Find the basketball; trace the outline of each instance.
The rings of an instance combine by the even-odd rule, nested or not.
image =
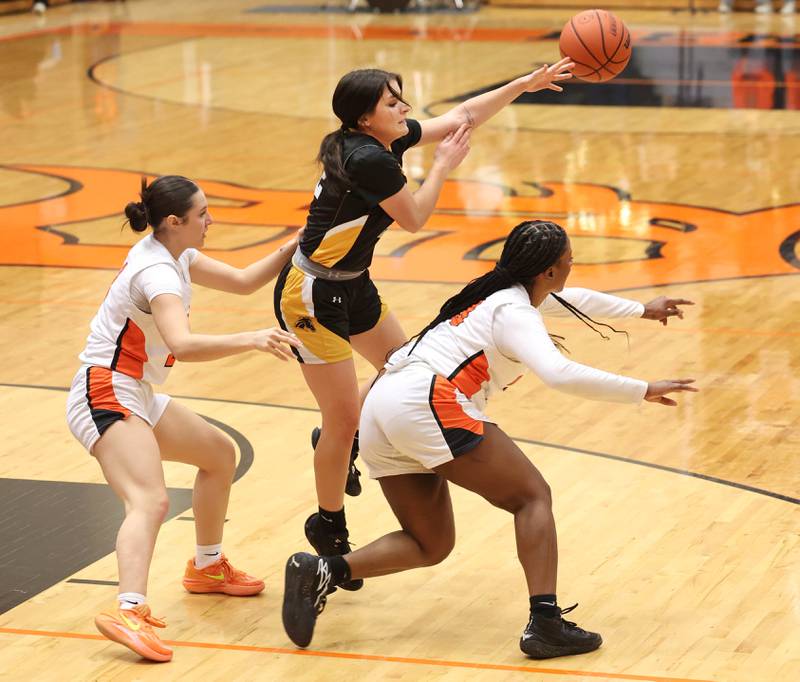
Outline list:
[[[612,13],[604,10],[594,9],[581,12],[572,17],[562,30],[559,41],[559,46],[562,57],[569,57],[576,65],[572,75],[582,80],[593,82],[603,82],[613,79],[624,70],[631,56],[631,43],[630,32],[622,21]]]

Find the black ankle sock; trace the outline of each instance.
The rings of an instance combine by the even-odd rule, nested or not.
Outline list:
[[[344,507],[338,511],[328,511],[319,506],[319,516],[320,520],[323,525],[323,528],[334,531],[341,531],[346,530],[346,523]]]
[[[323,557],[326,561],[331,572],[331,581],[334,586],[350,581],[351,577],[351,573],[349,565],[343,556],[337,555],[332,556],[327,556]]]
[[[532,615],[536,615],[553,618],[559,615],[557,604],[556,594],[542,594],[536,595],[530,597],[530,610]]]
[[[356,432],[353,439],[353,443],[351,449],[351,460],[354,460],[358,456],[359,450],[359,431]]]

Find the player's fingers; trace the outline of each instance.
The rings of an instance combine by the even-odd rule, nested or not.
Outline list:
[[[563,88],[559,86],[554,84],[549,84],[548,89],[558,92],[562,92]]]

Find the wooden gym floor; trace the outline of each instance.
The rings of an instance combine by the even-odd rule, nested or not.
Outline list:
[[[672,409],[579,402],[527,378],[494,402],[490,412],[540,468],[552,486],[561,547],[560,602],[581,602],[575,619],[604,635],[604,647],[592,655],[539,663],[522,658],[516,643],[527,618],[527,593],[516,561],[511,518],[463,491],[454,491],[459,542],[441,566],[370,581],[361,593],[336,593],[319,621],[312,651],[295,651],[279,624],[283,565],[288,553],[305,547],[301,524],[314,505],[309,431],[317,422],[316,408],[297,367],[254,354],[209,363],[177,365],[164,389],[225,429],[236,441],[242,456],[229,510],[225,548],[236,563],[268,580],[266,594],[247,600],[189,595],[179,585],[184,563],[193,551],[188,467],[166,466],[173,506],[156,548],[148,597],[176,648],[173,663],[151,666],[96,634],[91,618],[115,600],[114,532],[120,512],[95,463],[72,438],[64,422],[64,399],[92,316],[134,236],[120,228],[122,206],[136,195],[139,174],[181,173],[200,181],[215,213],[207,252],[236,264],[252,262],[300,226],[318,172],[312,161],[322,135],[334,127],[328,100],[338,78],[349,69],[370,64],[401,72],[418,117],[435,115],[462,98],[558,57],[553,35],[576,8],[533,9],[501,3],[476,12],[383,16],[310,11],[321,3],[257,0],[138,1],[57,6],[41,20],[26,14],[0,18],[0,318],[2,322],[0,385],[0,677],[19,680],[304,679],[656,680],[785,681],[800,679],[800,409],[800,252],[800,201],[797,30],[792,17],[618,9],[634,34],[634,64],[611,86],[569,86],[563,101],[529,99],[513,106],[476,133],[470,157],[455,171],[425,232],[412,236],[392,228],[381,242],[372,275],[409,334],[421,328],[448,294],[488,267],[503,235],[524,216],[551,216],[570,230],[577,259],[572,282],[645,300],[666,293],[696,300],[685,320],[663,327],[639,320],[624,323],[632,339],[604,341],[575,321],[554,322],[577,360],[646,379],[694,376],[703,390]],[[274,325],[270,287],[246,299],[195,289],[192,328],[219,333]],[[377,484],[367,481],[362,496],[347,503],[353,538],[360,545],[395,527]],[[431,164],[432,148],[408,153],[405,172],[418,181]]]

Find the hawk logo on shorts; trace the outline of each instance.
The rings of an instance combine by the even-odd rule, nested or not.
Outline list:
[[[307,317],[302,317],[297,320],[294,326],[299,329],[305,329],[312,332],[316,331],[311,318]]]

